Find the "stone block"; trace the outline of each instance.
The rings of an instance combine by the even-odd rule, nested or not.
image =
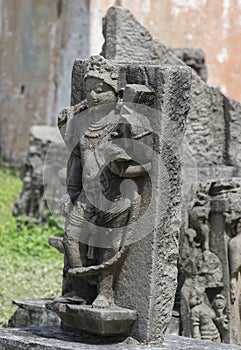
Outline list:
[[[122,308],[114,306],[107,308],[95,308],[89,305],[79,305],[69,304],[53,303],[46,306],[51,310],[55,311],[60,317],[62,321],[62,329],[68,331],[73,332],[78,334],[81,332],[86,333],[96,334],[100,336],[105,336],[128,335],[133,324],[136,319],[136,311]]]
[[[50,299],[37,299],[35,300],[14,300],[13,303],[17,305],[18,309],[14,313],[9,321],[8,326],[14,328],[30,327],[37,326],[56,326],[60,325],[60,320],[57,315],[53,312],[47,310],[45,306],[46,302],[50,302]]]

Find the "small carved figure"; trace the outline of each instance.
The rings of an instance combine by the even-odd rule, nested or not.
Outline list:
[[[222,340],[224,336],[224,334],[228,329],[228,319],[227,315],[224,314],[224,312],[226,305],[226,301],[225,297],[221,294],[217,294],[212,303],[212,306],[215,311],[216,315],[215,319],[214,320],[222,336]]]
[[[194,287],[190,292],[190,298],[189,302],[191,310],[192,334],[193,338],[197,338],[206,340],[217,341],[221,341],[219,330],[216,326],[214,321],[216,317],[214,310],[204,303],[203,296],[203,292]]]
[[[222,264],[218,256],[210,251],[206,250],[195,258],[195,274],[199,277],[199,281],[203,283],[205,287],[210,288],[214,288],[223,286],[223,271]]]
[[[191,210],[190,215],[190,223],[193,229],[196,230],[197,234],[201,236],[202,240],[202,249],[205,250],[209,250],[209,231],[210,231],[208,223],[209,208],[205,206],[196,206]]]

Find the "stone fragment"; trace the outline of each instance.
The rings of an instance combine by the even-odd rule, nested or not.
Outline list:
[[[8,323],[8,327],[14,328],[18,328],[39,326],[56,326],[60,325],[60,320],[56,314],[46,309],[45,304],[51,301],[51,299],[37,299],[33,300],[15,300],[12,302],[18,306],[18,308],[12,316]]]
[[[29,144],[28,151],[24,167],[22,172],[23,188],[17,199],[17,200],[13,207],[13,216],[24,216],[27,221],[40,223],[41,224],[48,221],[50,213],[48,209],[51,209],[52,213],[56,210],[55,214],[58,214],[58,204],[55,200],[66,190],[61,177],[56,176],[66,163],[67,157],[66,147],[58,136],[58,130],[56,127],[44,126],[34,126],[30,128],[29,139]]]
[[[237,134],[239,129],[237,128],[240,112],[240,103],[227,98],[220,92],[219,88],[212,87],[206,84],[196,73],[193,73],[191,94],[192,94],[190,110],[188,114],[187,127],[185,138],[187,144],[191,145],[194,157],[199,168],[235,165],[237,170],[241,165],[237,154],[241,154]],[[105,17],[104,22],[103,34],[105,38],[105,42],[101,53],[107,58],[119,61],[127,60],[130,62],[150,61],[156,64],[185,65],[185,53],[187,60],[190,55],[190,49],[171,49],[167,47],[158,40],[153,39],[149,31],[138,22],[129,10],[121,7],[114,6],[109,8]],[[199,61],[198,57],[195,61]]]
[[[196,73],[200,76],[202,80],[207,81],[207,67],[205,63],[205,55],[203,51],[204,50],[193,48],[174,48],[176,49],[172,49],[172,52],[187,65],[196,71]]]
[[[227,155],[229,164],[234,166],[237,170],[236,172],[236,176],[240,176],[241,152],[240,153],[241,145],[240,135],[241,125],[241,105],[239,102],[229,98],[225,98],[224,101],[225,114],[228,122],[228,127],[227,131],[228,139],[227,147],[228,147],[227,151]]]
[[[241,207],[240,203],[241,189],[241,178],[219,179],[200,183],[193,206],[190,208],[188,220],[183,229],[184,232],[180,250],[182,271],[185,277],[185,281],[181,291],[181,313],[183,328],[183,335],[209,340],[241,344],[241,331],[240,298],[241,293],[240,276],[241,261],[240,257],[241,241]]]

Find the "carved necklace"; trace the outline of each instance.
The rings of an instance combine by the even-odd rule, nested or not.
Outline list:
[[[118,123],[118,116],[116,115],[112,112],[108,114],[100,120],[96,122],[91,124],[84,133],[84,142],[89,149],[94,148],[98,146],[102,141],[104,137],[108,135],[116,126]]]

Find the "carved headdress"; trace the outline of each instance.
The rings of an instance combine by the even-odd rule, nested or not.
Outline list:
[[[118,67],[111,64],[111,62],[107,60],[103,57],[99,55],[95,55],[97,56],[91,56],[88,63],[87,68],[87,70],[84,79],[88,79],[86,78],[91,77],[97,78],[102,80],[107,84],[111,86],[116,92],[117,90],[118,74]]]

